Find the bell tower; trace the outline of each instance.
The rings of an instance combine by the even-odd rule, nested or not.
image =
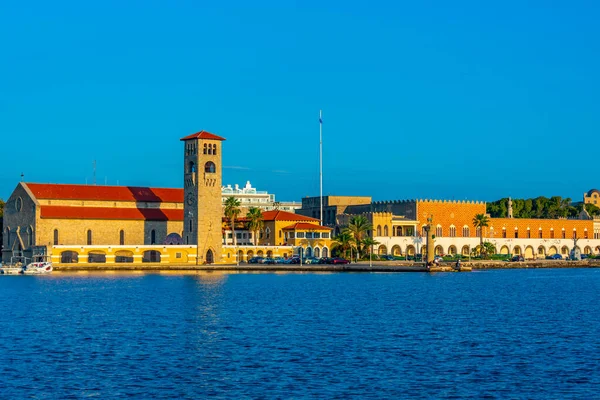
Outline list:
[[[213,263],[219,263],[222,257],[222,236],[221,232],[222,214],[221,188],[222,184],[222,142],[226,139],[205,131],[201,131],[181,139],[184,143],[184,217],[183,238],[184,244],[197,244],[197,259],[196,264]]]

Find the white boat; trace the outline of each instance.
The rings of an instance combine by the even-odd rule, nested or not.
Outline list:
[[[11,275],[21,274],[23,269],[23,260],[27,260],[23,257],[15,257],[13,256],[10,263],[8,264],[1,265],[0,272],[0,274]]]
[[[46,274],[51,273],[53,269],[52,262],[47,260],[42,257],[35,257],[39,259],[33,261],[22,268],[22,274]]]

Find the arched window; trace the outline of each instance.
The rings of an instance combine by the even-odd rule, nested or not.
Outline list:
[[[125,234],[124,230],[120,230],[119,235],[119,241],[120,245],[124,245],[125,243]]]
[[[479,237],[481,236],[481,227],[476,227],[476,236]]]
[[[377,236],[381,236],[381,227],[379,224],[377,227]]]
[[[150,235],[150,241],[152,245],[155,244],[156,244],[156,232],[153,228],[153,230],[151,230]]]
[[[205,173],[214,173],[216,172],[216,168],[214,163],[210,161],[207,161],[205,165]]]
[[[452,237],[456,237],[456,227],[452,225],[451,227],[450,225],[449,232],[449,236]]]
[[[389,236],[388,226],[386,226],[388,225],[384,226],[384,236]]]
[[[215,143],[213,146],[213,155],[216,155],[217,153],[217,147]]]
[[[441,225],[437,225],[436,228],[436,237],[442,237],[443,230]]]
[[[33,246],[33,230],[30,226],[29,228],[28,226],[27,231],[28,246]]]
[[[59,233],[58,229],[54,229],[53,236],[53,243],[55,246],[58,245],[59,241]]]
[[[207,154],[207,144],[204,144],[203,149],[203,154]]]
[[[519,237],[518,233],[518,229],[516,226],[515,229],[514,237],[517,238]]]
[[[531,233],[530,228],[527,228],[526,236],[527,238],[531,238]]]
[[[196,171],[195,163],[192,161],[190,161],[188,165],[188,173],[195,173]]]
[[[507,238],[506,228],[503,227],[502,230],[502,238]]]
[[[470,231],[469,227],[465,225],[464,227],[463,225],[463,237],[470,237]]]
[[[315,247],[314,252],[314,256],[318,258],[320,257],[320,249],[317,247]]]
[[[88,230],[87,233],[87,245],[92,245],[92,230]]]

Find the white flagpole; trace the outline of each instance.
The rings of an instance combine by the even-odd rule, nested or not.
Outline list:
[[[320,132],[320,153],[319,157],[320,167],[320,224],[323,225],[323,176],[322,167],[323,169],[322,162],[322,110],[320,110],[319,118]]]

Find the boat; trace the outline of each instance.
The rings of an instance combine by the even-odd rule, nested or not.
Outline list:
[[[34,256],[32,262],[23,267],[21,273],[29,275],[36,274],[50,274],[53,270],[52,262],[48,260],[47,256]]]
[[[9,264],[5,264],[1,265],[0,270],[0,274],[8,275],[12,275],[21,274],[23,269],[23,261],[26,260],[24,257],[18,256],[17,257],[13,256]]]

